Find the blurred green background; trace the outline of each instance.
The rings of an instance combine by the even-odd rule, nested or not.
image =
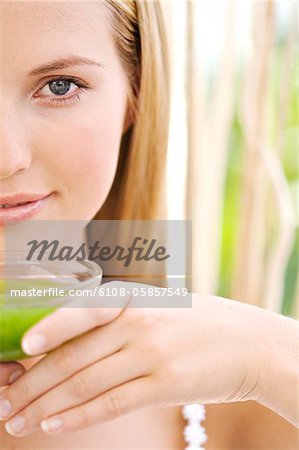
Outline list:
[[[242,167],[245,145],[243,132],[238,113],[238,95],[237,99],[231,131],[229,147],[229,157],[228,161],[223,214],[223,222],[221,246],[221,264],[218,296],[230,297],[232,274],[235,260],[236,238],[238,231],[241,198],[240,197],[241,189]],[[299,176],[298,153],[298,66],[297,61],[293,66],[291,75],[290,98],[286,119],[282,152],[282,164],[292,195],[295,211],[298,218],[298,196]],[[286,270],[285,276],[284,291],[281,313],[296,317],[298,305],[296,296],[298,279],[299,229],[297,221],[296,236]],[[277,127],[277,117],[279,93],[283,63],[283,57],[286,45],[285,39],[281,39],[274,48],[269,87],[271,106],[269,110],[269,120],[274,138]],[[245,74],[239,73],[239,82]]]

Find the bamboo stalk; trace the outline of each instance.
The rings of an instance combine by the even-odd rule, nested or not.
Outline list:
[[[288,114],[292,90],[291,88],[294,63],[296,63],[296,52],[297,24],[296,7],[292,4],[291,19],[285,49],[281,65],[282,66],[280,80],[280,89],[279,96],[278,115],[277,132],[275,141],[277,154],[281,156],[283,152],[283,147],[285,139],[285,129],[287,117],[287,112]]]
[[[224,197],[224,188],[227,163],[229,138],[233,115],[234,97],[235,55],[233,30],[234,26],[234,3],[229,4],[226,9],[227,15],[227,30],[223,42],[222,58],[218,71],[212,103],[208,109],[204,92],[207,79],[197,54],[195,55],[195,44],[194,39],[196,10],[194,2],[188,2],[189,31],[189,69],[187,73],[188,87],[189,117],[189,149],[187,203],[187,216],[193,219],[193,259],[194,289],[203,293],[216,293],[218,285],[219,260],[222,223],[222,213]]]
[[[242,190],[242,200],[240,222],[240,234],[238,238],[237,252],[232,285],[232,297],[254,304],[262,305],[265,242],[266,234],[264,215],[266,189],[265,172],[259,156],[259,149],[257,142],[264,141],[267,134],[266,113],[267,95],[268,71],[271,54],[273,30],[273,5],[271,1],[267,3],[257,3],[253,6],[254,10],[253,46],[251,61],[247,71],[247,77],[245,81],[241,120],[243,127],[245,143],[245,159]]]
[[[265,272],[263,297],[264,305],[267,309],[277,312],[281,312],[284,289],[284,277],[288,262],[293,246],[295,240],[296,224],[295,213],[290,191],[281,163],[273,149],[270,148],[265,145],[260,144],[260,154],[266,171],[270,179],[273,196],[278,214],[279,225],[278,232],[276,239],[276,243],[268,260]]]
[[[203,269],[202,258],[203,251],[201,235],[203,231],[201,224],[203,182],[203,178],[205,166],[205,160],[202,151],[202,139],[204,135],[205,123],[204,84],[204,80],[205,76],[199,53],[196,47],[195,34],[196,29],[195,22],[196,9],[194,1],[186,1],[187,15],[187,45],[186,50],[187,56],[186,79],[186,93],[188,108],[187,116],[188,150],[186,200],[186,217],[192,220],[192,241],[193,245],[192,260],[192,292],[203,292],[206,288],[204,281],[209,265],[208,260],[206,267]]]
[[[296,225],[295,208],[293,204],[292,197],[284,172],[281,160],[285,138],[285,130],[291,95],[291,85],[293,70],[293,65],[296,58],[296,15],[293,13],[290,25],[283,56],[282,57],[282,65],[279,88],[279,92],[277,133],[275,137],[274,148],[272,149],[266,144],[261,145],[261,155],[267,171],[269,175],[271,183],[274,207],[277,211],[279,225],[275,245],[270,254],[268,261],[265,275],[264,294],[264,299],[266,308],[281,313],[284,290],[284,279],[289,258],[292,251],[296,236]]]

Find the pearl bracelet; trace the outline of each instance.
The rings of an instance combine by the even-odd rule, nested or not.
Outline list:
[[[206,418],[206,413],[205,406],[200,404],[189,404],[182,407],[182,414],[186,421],[187,421],[187,425],[185,426],[183,434],[186,442],[188,444],[185,450],[204,450],[203,444],[205,444],[208,440],[205,428],[200,423]]]

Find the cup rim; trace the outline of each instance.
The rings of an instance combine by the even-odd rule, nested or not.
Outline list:
[[[98,279],[102,279],[103,274],[103,270],[101,266],[94,261],[88,259],[80,260],[78,259],[70,261],[46,261],[26,260],[22,259],[14,260],[2,261],[0,258],[0,269],[2,268],[9,271],[11,267],[34,266],[39,267],[44,270],[49,272],[50,277],[49,278],[53,279],[53,275],[56,276],[56,280],[65,278],[70,278],[71,275],[78,275],[80,267],[85,267],[90,275],[88,278],[79,280],[80,282],[80,289],[94,283]],[[78,272],[74,271],[70,272],[66,271],[65,272],[61,271],[61,276],[50,271],[50,265],[53,268],[62,268],[64,265],[66,268],[69,262],[78,266]],[[7,279],[20,279],[25,280],[31,278],[23,274],[23,276],[13,276]],[[73,286],[73,285],[77,284],[79,276],[74,281],[67,283],[68,288]],[[44,276],[37,277],[39,276],[38,275],[31,277],[36,280],[41,279],[45,280],[48,277]],[[0,277],[1,280],[1,274]]]

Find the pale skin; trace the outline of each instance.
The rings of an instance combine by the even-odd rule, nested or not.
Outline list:
[[[15,362],[1,365],[0,382],[2,386],[9,384],[0,394],[8,434],[24,437],[38,430],[51,434],[62,434],[104,423],[144,408],[181,405],[187,403],[212,403],[257,400],[298,427],[298,414],[296,401],[298,344],[298,322],[249,305],[213,296],[194,295],[192,308],[178,309],[151,309],[131,308],[129,298],[123,308],[106,309],[95,304],[93,308],[60,309],[31,329],[23,339],[24,350],[31,355],[48,354],[26,372]],[[37,219],[92,219],[109,192],[115,173],[121,136],[127,125],[127,79],[115,47],[104,9],[94,4],[71,4],[73,5],[0,3],[2,32],[0,85],[3,110],[11,113],[1,115],[1,145],[3,149],[3,163],[0,170],[0,194],[27,190],[52,193],[48,203],[37,215]],[[79,89],[73,82],[64,98],[74,100],[58,104],[57,98],[45,83],[62,77],[76,79],[87,87]],[[32,71],[57,59],[69,59],[70,55],[78,55],[96,62],[91,64],[86,62],[29,76]],[[89,176],[82,176],[82,165]]]

